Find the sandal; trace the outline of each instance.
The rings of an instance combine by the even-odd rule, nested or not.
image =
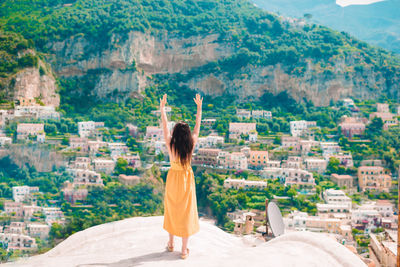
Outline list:
[[[186,259],[189,255],[189,250],[187,247],[187,253],[183,254],[182,252],[181,257],[182,259]]]
[[[174,246],[169,246],[169,244],[168,242],[166,248],[169,252],[173,252]]]

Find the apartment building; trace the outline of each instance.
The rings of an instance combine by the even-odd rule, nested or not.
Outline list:
[[[337,184],[340,188],[344,187],[349,188],[353,188],[354,186],[354,179],[352,176],[348,175],[331,174],[331,181]]]
[[[240,137],[243,133],[243,135],[248,135],[252,132],[255,132],[256,130],[256,123],[230,123],[229,126],[229,138],[232,139],[240,139]]]
[[[71,149],[78,150],[82,152],[88,152],[89,149],[88,144],[88,139],[84,137],[70,137],[69,140],[69,146]]]
[[[82,201],[86,200],[88,194],[88,190],[85,188],[77,188],[72,184],[68,185],[62,189],[64,199],[69,202],[73,204],[74,204],[78,201]]]
[[[272,119],[272,115],[271,111],[261,110],[252,110],[251,113],[252,118],[256,119],[263,118],[271,120]]]
[[[203,165],[212,166],[216,167],[218,164],[218,158],[219,154],[222,150],[221,149],[205,148],[200,148],[193,156],[193,164],[198,165]]]
[[[353,117],[349,117],[345,116],[342,118],[342,122],[339,125],[342,134],[347,137],[351,138],[354,136],[359,136],[363,134],[365,130],[365,123],[362,119]]]
[[[51,227],[51,226],[44,224],[39,224],[31,223],[33,224],[28,224],[27,228],[28,230],[29,236],[33,237],[37,237],[41,239],[48,239]]]
[[[290,124],[290,131],[291,135],[297,137],[302,135],[306,133],[306,132],[309,128],[316,127],[316,122],[314,121],[309,121],[302,120],[298,121],[291,121]]]
[[[146,129],[145,139],[148,140],[150,140],[154,142],[157,141],[161,141],[164,139],[163,132],[162,128],[155,126],[147,126]]]
[[[208,135],[210,136],[203,137],[199,137],[197,142],[196,147],[197,149],[202,148],[213,148],[223,144],[224,142],[224,137],[215,135]]]
[[[226,169],[232,169],[241,170],[248,169],[248,165],[247,158],[244,153],[240,152],[231,152],[221,151],[218,156],[218,165]]]
[[[242,179],[236,179],[228,178],[224,180],[224,188],[244,189],[248,189],[252,188],[263,189],[267,188],[267,182],[263,181],[254,181]]]
[[[300,140],[301,140],[299,137],[295,136],[283,136],[281,139],[281,144],[282,148],[286,149],[287,150],[297,151],[301,151],[301,147]]]
[[[109,159],[104,159],[98,158],[93,160],[94,166],[94,170],[97,172],[102,172],[109,175],[113,173],[114,171],[115,163],[113,160]]]
[[[251,116],[251,112],[249,110],[241,109],[237,109],[236,112],[236,116],[242,119],[249,119]]]
[[[39,192],[39,187],[21,186],[16,186],[12,187],[12,189],[14,202],[22,202],[27,201],[31,199],[31,194]]]
[[[316,172],[320,174],[325,173],[327,168],[327,162],[325,159],[315,158],[307,158],[303,161],[305,162],[306,170],[310,171],[311,172]]]
[[[388,192],[390,188],[391,184],[391,176],[388,171],[381,166],[362,166],[358,168],[358,178],[359,186],[362,191],[369,190],[374,190]]]
[[[26,139],[30,136],[37,136],[40,134],[44,134],[44,124],[42,123],[19,123],[17,126],[17,139]]]
[[[103,181],[100,174],[94,171],[90,170],[76,170],[75,174],[74,183],[77,184],[88,185],[103,186]]]
[[[249,152],[248,165],[253,168],[258,169],[265,167],[267,167],[267,164],[269,160],[268,157],[268,151],[251,151]]]
[[[22,234],[1,233],[0,234],[0,242],[4,244],[6,244],[7,249],[11,251],[18,250],[24,252],[29,252],[33,251],[37,249],[37,245],[35,239],[29,236]]]
[[[303,167],[303,161],[301,157],[293,156],[289,156],[287,159],[282,161],[282,166],[283,168],[298,169],[302,169]]]

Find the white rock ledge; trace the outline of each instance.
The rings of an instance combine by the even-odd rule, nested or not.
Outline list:
[[[74,234],[51,250],[44,254],[20,260],[14,263],[8,263],[4,266],[45,267],[89,267],[156,266],[268,266],[362,266],[366,266],[356,255],[340,244],[322,234],[318,234],[307,232],[291,232],[266,243],[260,243],[256,246],[248,246],[249,241],[244,242],[243,238],[232,235],[205,221],[200,220],[200,232],[192,236],[189,241],[190,256],[185,260],[180,259],[181,238],[176,238],[175,243],[175,252],[169,253],[165,249],[168,238],[167,232],[162,229],[163,217],[157,217],[136,217],[96,226]]]

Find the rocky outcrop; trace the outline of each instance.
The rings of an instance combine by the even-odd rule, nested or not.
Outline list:
[[[229,42],[223,41],[217,34],[187,37],[175,36],[167,33],[155,35],[138,32],[130,32],[125,39],[114,36],[107,45],[96,49],[94,45],[85,39],[83,35],[79,35],[60,42],[49,44],[49,48],[53,54],[49,59],[56,73],[64,78],[89,79],[92,86],[90,90],[92,96],[101,99],[113,100],[120,99],[141,91],[152,82],[151,75],[156,74],[167,74],[163,76],[166,81],[174,78],[168,75],[178,73],[184,78],[189,71],[230,56],[237,52]],[[332,62],[334,67],[327,71],[326,67],[322,68],[319,62],[313,62],[309,60],[305,67],[299,67],[292,69],[288,66],[279,65],[267,66],[258,66],[248,65],[231,74],[223,70],[207,73],[203,71],[191,72],[189,77],[179,81],[181,85],[187,86],[194,90],[198,90],[210,95],[221,95],[226,93],[234,95],[240,100],[249,100],[259,98],[266,90],[275,94],[286,90],[293,98],[299,101],[306,99],[317,105],[327,105],[331,102],[347,97],[354,97],[362,99],[375,99],[385,93],[392,98],[399,98],[400,82],[389,82],[382,72],[372,69],[365,64],[363,70],[354,71],[354,67],[359,60],[356,54],[353,56],[339,57]],[[399,81],[399,77],[392,78]]]
[[[41,101],[44,105],[58,107],[60,103],[60,98],[58,93],[55,79],[50,73],[41,75],[38,68],[32,68],[26,68],[17,73],[15,78],[14,93],[14,99],[24,98],[33,99],[37,99]]]
[[[9,156],[15,164],[21,167],[25,166],[27,164],[34,167],[39,172],[49,172],[56,168],[58,169],[62,166],[66,166],[66,161],[63,156],[55,151],[51,151],[47,145],[40,145],[36,144],[28,145],[23,145],[15,144],[8,149],[3,151],[0,155],[2,157]]]
[[[191,78],[188,81],[180,83],[194,89],[198,89],[206,94],[219,95],[226,93],[236,96],[243,101],[260,98],[267,91],[276,94],[285,91],[289,93],[295,100],[300,101],[306,99],[313,102],[315,105],[324,106],[329,105],[331,101],[336,101],[348,97],[354,97],[360,99],[376,99],[381,95],[389,92],[394,98],[398,97],[398,92],[400,89],[400,84],[395,84],[389,87],[381,73],[366,69],[361,73],[356,73],[350,65],[344,64],[340,67],[341,63],[338,62],[337,67],[332,73],[328,73],[318,72],[316,64],[310,63],[303,73],[289,74],[280,64],[272,66],[248,66],[231,76],[227,76],[226,73],[212,73],[205,75],[198,75]]]
[[[218,42],[219,35],[195,36],[187,38],[170,35],[166,33],[155,36],[139,32],[130,32],[125,40],[115,36],[110,41],[107,48],[94,50],[93,45],[82,36],[77,36],[61,42],[49,44],[50,51],[54,54],[49,58],[56,73],[63,77],[84,77],[94,73],[98,73],[93,83],[93,95],[99,97],[118,95],[125,95],[131,92],[141,91],[148,83],[148,75],[163,73],[184,73],[191,69],[232,54],[233,48],[228,44]]]

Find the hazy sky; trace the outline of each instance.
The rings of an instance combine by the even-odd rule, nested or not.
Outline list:
[[[385,0],[336,0],[336,3],[340,6],[345,7],[343,6],[356,5],[365,5],[372,4],[372,3],[384,1]]]

